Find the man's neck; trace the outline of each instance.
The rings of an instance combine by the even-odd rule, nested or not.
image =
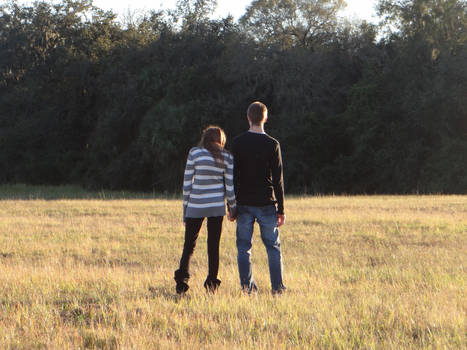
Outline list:
[[[255,133],[265,133],[264,129],[264,125],[251,125],[249,131]]]

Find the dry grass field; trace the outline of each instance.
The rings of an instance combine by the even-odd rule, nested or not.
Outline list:
[[[172,276],[180,257],[183,241],[180,200],[106,193],[90,194],[72,189],[0,187],[0,349],[358,349],[467,349],[467,196],[409,196],[295,197],[286,199],[287,224],[281,229],[285,281],[287,293],[279,297],[271,295],[266,254],[259,235],[255,234],[253,253],[254,272],[260,290],[256,295],[248,296],[240,293],[236,261],[235,224],[225,221],[221,243],[220,290],[217,295],[207,295],[202,287],[207,272],[206,235],[204,224],[192,262],[191,288],[184,298],[176,298]]]

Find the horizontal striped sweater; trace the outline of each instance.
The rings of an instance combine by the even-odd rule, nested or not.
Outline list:
[[[194,147],[189,152],[184,175],[183,194],[183,220],[188,217],[195,218],[206,217],[225,216],[225,199],[234,214],[236,207],[236,203],[233,182],[233,156],[226,151],[221,151],[224,159],[224,164],[217,163],[209,151],[202,147]]]

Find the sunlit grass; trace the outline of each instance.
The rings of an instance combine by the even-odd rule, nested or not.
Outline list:
[[[146,348],[223,349],[281,349],[285,348],[350,349],[459,349],[467,347],[466,328],[467,196],[294,197],[286,200],[287,223],[281,231],[287,293],[280,297],[271,296],[266,254],[260,239],[255,234],[253,254],[254,272],[260,291],[252,297],[240,293],[236,262],[235,225],[225,221],[221,244],[220,291],[215,295],[206,295],[202,287],[207,271],[206,236],[204,225],[192,262],[190,289],[186,297],[178,299],[174,292],[173,272],[177,267],[183,243],[180,201],[139,196],[135,199],[125,199],[125,193],[102,200],[96,194],[68,196],[59,190],[52,196],[44,195],[44,189],[37,188],[33,198],[89,198],[85,199],[24,200],[24,188],[12,197],[2,193],[0,204],[0,348],[57,348],[142,349]]]

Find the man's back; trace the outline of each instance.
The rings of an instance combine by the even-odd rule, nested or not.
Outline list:
[[[278,214],[283,214],[284,209],[283,204],[284,191],[283,187],[282,168],[282,162],[279,142],[265,133],[257,133],[249,131],[240,135],[233,140],[232,152],[234,157],[234,184],[238,204],[250,206],[265,206],[273,204],[277,201],[277,210]]]

